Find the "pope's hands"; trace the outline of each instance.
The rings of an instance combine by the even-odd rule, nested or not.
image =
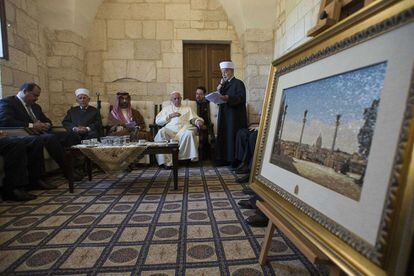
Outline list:
[[[180,117],[182,115],[178,112],[175,112],[170,114],[169,113],[168,118],[169,120],[176,117]]]
[[[200,129],[201,129],[205,126],[204,125],[203,121],[199,120],[198,119],[195,123],[196,126]]]

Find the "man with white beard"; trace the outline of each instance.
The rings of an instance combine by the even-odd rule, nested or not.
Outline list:
[[[171,105],[164,108],[161,111],[156,117],[156,124],[163,127],[158,132],[154,139],[154,142],[168,140],[177,140],[179,144],[179,153],[178,160],[184,160],[189,159],[192,161],[198,161],[198,148],[199,140],[197,134],[197,128],[201,128],[204,123],[203,119],[198,116],[189,106],[182,106],[181,103],[182,98],[180,92],[175,91],[170,94]],[[172,159],[170,155],[166,154],[159,154],[156,156],[158,164],[167,169],[171,169],[172,165]]]

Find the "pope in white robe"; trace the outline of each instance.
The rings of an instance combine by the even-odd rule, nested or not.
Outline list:
[[[177,140],[179,144],[179,153],[178,160],[184,160],[189,159],[192,161],[198,161],[198,150],[199,140],[197,134],[197,127],[199,128],[203,126],[204,122],[189,106],[181,106],[181,95],[178,91],[171,92],[171,105],[163,108],[160,113],[157,114],[156,119],[156,124],[163,127],[158,132],[153,141]],[[158,164],[168,167],[172,167],[172,158],[170,154],[158,154],[156,156]]]

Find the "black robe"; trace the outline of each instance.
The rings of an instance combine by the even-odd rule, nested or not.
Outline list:
[[[236,135],[239,129],[247,128],[246,94],[245,86],[243,82],[235,78],[233,78],[224,84],[220,91],[221,94],[230,96],[228,102],[219,105],[218,122],[216,148],[216,160],[222,162],[233,162],[235,159]]]
[[[66,115],[62,122],[63,127],[64,127],[70,132],[72,132],[74,127],[82,126],[91,128],[89,132],[83,135],[78,134],[80,139],[86,139],[97,138],[99,135],[101,127],[101,122],[99,113],[97,109],[93,106],[89,106],[85,109],[81,109],[79,105],[76,107],[72,107],[68,110]]]

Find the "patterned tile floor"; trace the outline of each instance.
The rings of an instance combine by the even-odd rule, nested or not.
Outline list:
[[[84,181],[75,186],[75,194],[70,194],[61,179],[56,177],[49,180],[61,185],[55,190],[38,192],[38,200],[24,203],[0,202],[0,274],[5,275],[190,275],[315,275],[321,273],[305,259],[291,243],[279,233],[275,233],[270,252],[270,263],[262,268],[257,261],[265,228],[252,228],[243,222],[244,218],[252,214],[252,210],[242,210],[237,207],[237,201],[247,197],[241,192],[242,186],[235,182],[235,175],[225,167],[197,167],[181,168],[179,172],[179,190],[173,190],[171,172],[152,167],[143,168],[117,176],[95,175],[93,181]]]

